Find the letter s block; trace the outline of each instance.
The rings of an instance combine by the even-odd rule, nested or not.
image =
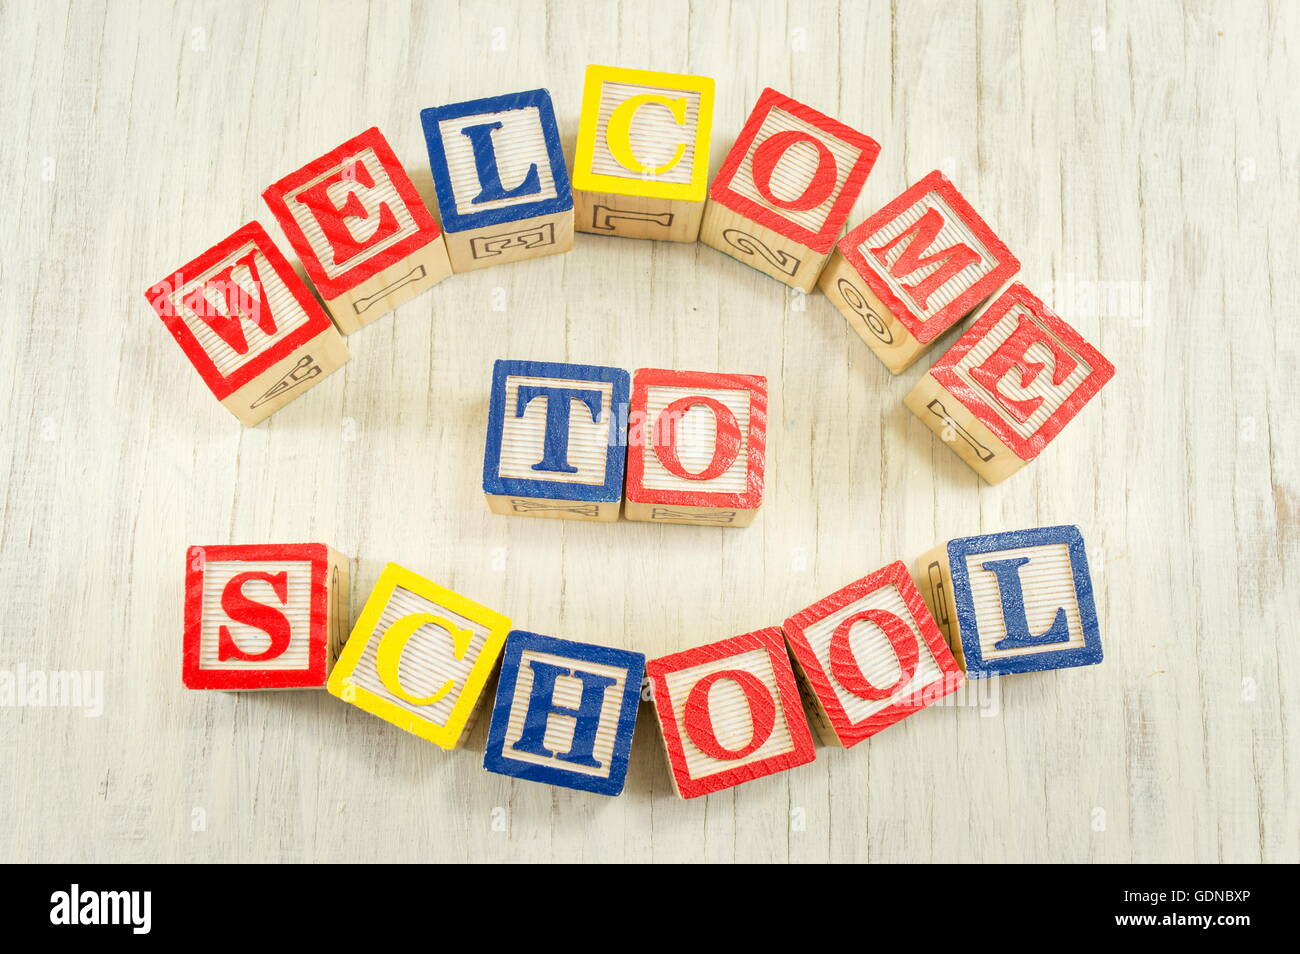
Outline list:
[[[511,625],[508,618],[395,564],[387,564],[363,608],[327,685],[330,694],[443,748],[455,749],[471,729],[483,689],[499,657]]]
[[[342,333],[349,335],[440,282],[452,272],[440,229],[380,129],[372,127],[268,187],[262,194]]]
[[[997,484],[1033,460],[1114,374],[1114,366],[1021,283],[1014,284],[978,316],[966,333],[946,352],[905,398],[905,405],[990,484]]]
[[[321,543],[297,544],[193,546],[187,550],[184,637],[182,679],[189,689],[241,690],[323,688],[344,641],[349,621],[348,558]]]
[[[644,654],[519,631],[511,632],[505,650],[483,763],[486,770],[504,775],[611,796],[621,794],[625,782],[645,666]]]
[[[350,359],[347,346],[316,299],[258,222],[252,222],[150,289],[145,296],[215,397],[247,426],[253,426],[313,386]]]
[[[711,186],[699,240],[797,289],[811,291],[880,151],[879,144],[867,136],[772,89],[765,89]]]
[[[1057,526],[955,539],[919,558],[915,568],[918,585],[968,677],[976,678],[1097,664],[1103,659],[1097,613],[1084,541],[1077,526]]]
[[[652,686],[655,707],[675,788],[681,798],[694,798],[814,761],[815,757],[813,742],[780,630],[773,627],[652,660],[646,666]]]
[[[589,65],[586,72],[574,164],[574,198],[578,231],[624,237],[694,242],[698,239],[707,191],[714,80],[708,77]]]
[[[810,701],[818,736],[828,744],[851,747],[956,690],[965,681],[962,673],[903,562],[896,562],[846,586],[786,620],[783,628],[803,694]]]
[[[935,170],[842,237],[818,284],[854,329],[894,375],[910,366],[939,336],[996,293],[1018,271],[1020,263],[945,176]]]
[[[635,520],[693,525],[746,526],[752,522],[762,502],[766,455],[767,384],[763,376],[649,369],[634,372],[629,429],[625,517]]]

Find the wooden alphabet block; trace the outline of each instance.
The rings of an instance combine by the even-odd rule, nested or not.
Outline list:
[[[513,777],[617,797],[624,788],[645,666],[644,654],[519,631],[511,632],[504,654],[483,764],[485,770]]]
[[[259,223],[252,221],[213,248],[148,290],[145,296],[216,398],[248,427],[256,424],[312,387],[349,359],[348,348],[325,312]]]
[[[569,251],[573,246],[574,221],[572,192],[549,91],[535,90],[424,109],[421,114],[447,247],[454,271],[462,272]]]
[[[910,366],[939,336],[996,293],[1018,271],[1020,263],[945,176],[935,170],[841,238],[818,284],[854,329],[894,375]]]
[[[795,288],[811,292],[881,147],[871,138],[772,89],[765,89],[711,186],[699,240]]]
[[[675,789],[681,798],[694,798],[814,761],[814,746],[780,629],[773,627],[648,661],[647,671]]]
[[[990,484],[998,483],[1038,456],[1042,450],[1115,373],[1113,365],[1021,283],[1015,283],[1000,297],[984,309],[964,335],[946,352],[905,398],[905,405]]]
[[[336,697],[445,749],[455,749],[471,729],[482,692],[499,658],[512,622],[508,618],[391,562],[384,568],[354,627],[328,683],[328,691]]]
[[[498,360],[494,366],[485,451],[483,487],[493,513],[607,522],[617,521],[622,498],[626,451],[629,375],[618,368],[564,363]]]
[[[1099,664],[1103,657],[1096,608],[1084,541],[1076,526],[1057,526],[955,539],[923,555],[916,563],[916,579],[930,609],[945,631],[954,654],[970,678]]]
[[[694,525],[749,526],[762,502],[766,454],[767,381],[763,376],[649,369],[639,369],[633,376],[628,448],[625,516],[631,520]]]
[[[380,130],[374,126],[265,189],[263,196],[343,335],[350,334],[439,283],[452,272],[441,232],[410,178]]]
[[[323,688],[344,642],[349,621],[349,559],[321,543],[298,544],[192,546],[187,551],[182,680],[189,689],[245,690]]]
[[[845,587],[787,619],[783,628],[803,695],[810,702],[813,726],[824,743],[849,748],[958,689],[964,681],[962,671],[948,648],[904,563],[897,561]]]
[[[574,164],[574,195],[577,230],[596,234],[694,243],[699,235],[707,189],[715,81],[708,77],[589,65],[586,72]]]

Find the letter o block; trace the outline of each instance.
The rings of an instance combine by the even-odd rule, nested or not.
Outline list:
[[[698,797],[811,762],[816,758],[813,743],[780,629],[772,627],[649,661],[647,669],[675,790],[681,798]]]

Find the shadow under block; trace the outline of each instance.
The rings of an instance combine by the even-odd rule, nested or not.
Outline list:
[[[922,378],[904,400],[905,405],[990,484],[998,483],[1037,457],[1046,446],[1115,373],[1112,364],[1022,284],[1014,283],[979,315],[973,324]]]
[[[625,517],[630,520],[680,524],[744,527],[752,523],[762,502],[766,459],[767,381],[763,376],[649,369],[639,369],[633,375],[628,441]]]
[[[699,241],[802,291],[811,292],[879,152],[881,146],[866,135],[771,89],[764,90],[709,190]]]
[[[915,564],[915,581],[959,665],[973,678],[1100,664],[1103,657],[1096,607],[1084,541],[1076,526],[1057,526],[955,539],[922,555]]]
[[[293,544],[191,546],[186,555],[182,680],[189,689],[245,690],[323,688],[346,638],[349,621],[349,559],[323,543]]]
[[[586,72],[575,153],[573,176],[576,228],[582,232],[631,238],[695,243],[700,230],[707,191],[710,141],[714,96],[714,80],[708,77],[589,65]]]
[[[574,221],[572,192],[550,95],[544,88],[530,91],[423,109],[421,115],[448,253],[455,273],[565,252],[573,248]]]
[[[470,731],[485,687],[497,664],[511,626],[508,618],[395,564],[387,564],[363,608],[327,685],[330,694],[445,749],[455,749]]]
[[[621,794],[625,783],[645,667],[644,654],[572,641],[514,630],[506,644],[483,762],[484,769],[498,774],[610,796]]]
[[[812,723],[823,743],[848,748],[953,692],[963,684],[965,678],[903,562],[895,562],[844,587],[786,620],[783,628],[803,697],[813,715]]]
[[[993,295],[1017,272],[1020,263],[945,176],[935,170],[840,239],[818,284],[852,327],[894,375],[908,368],[938,337]]]
[[[247,426],[253,426],[311,388],[350,359],[346,344],[312,293],[258,223],[252,221],[208,251],[147,291],[145,296],[215,397]]]
[[[492,513],[609,522],[617,520],[623,496],[629,388],[628,372],[612,367],[551,362],[497,360],[493,369],[484,457],[483,486]]]
[[[691,798],[715,792],[814,761],[814,745],[780,629],[773,627],[651,660],[646,667],[675,791],[681,798]]]

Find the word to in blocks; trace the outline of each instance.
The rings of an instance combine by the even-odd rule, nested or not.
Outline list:
[[[946,352],[905,398],[905,405],[989,483],[998,483],[1038,456],[1043,449],[1114,374],[1114,366],[1021,283],[1014,284],[979,315],[967,332]]]
[[[182,679],[189,689],[245,690],[323,688],[344,642],[349,616],[348,559],[322,543],[299,544],[195,546],[187,550]]]
[[[578,231],[625,237],[694,242],[699,235],[707,189],[714,81],[706,77],[592,65],[587,68],[574,163],[574,197]]]
[[[916,564],[916,576],[930,609],[945,630],[954,653],[969,676],[974,678],[1096,664],[1102,661],[1100,634],[1084,540],[1076,526],[1058,526],[956,539],[922,556]]]
[[[652,660],[646,665],[675,790],[680,797],[691,799],[814,761],[816,752],[780,630],[773,627]]]
[[[550,637],[516,630],[507,641],[483,765],[486,770],[504,775],[612,796],[621,794],[625,782],[645,666],[644,654]]]
[[[455,749],[471,730],[479,699],[502,651],[511,623],[508,618],[395,564],[389,564],[382,572],[357,621],[329,681],[327,690],[336,697],[445,749]]]
[[[794,288],[811,291],[881,149],[875,140],[772,89],[765,89],[711,186],[699,240]]]
[[[946,177],[935,170],[842,237],[818,284],[854,329],[893,374],[909,367],[940,335],[997,292],[1017,272],[1020,263]]]
[[[258,222],[252,222],[150,289],[145,296],[215,397],[247,426],[255,425],[313,386],[349,359],[348,348],[317,300]]]
[[[562,363],[498,360],[494,365],[485,454],[483,487],[493,513],[609,522],[617,520],[622,499],[626,451],[626,427],[630,379],[626,371],[610,367]]]
[[[421,114],[445,237],[454,271],[462,272],[569,251],[573,246],[573,198],[549,91],[536,90],[424,109]]]
[[[701,525],[746,526],[752,522],[762,501],[766,454],[767,382],[763,376],[649,369],[639,369],[633,376],[629,421],[625,517],[632,520]]]

